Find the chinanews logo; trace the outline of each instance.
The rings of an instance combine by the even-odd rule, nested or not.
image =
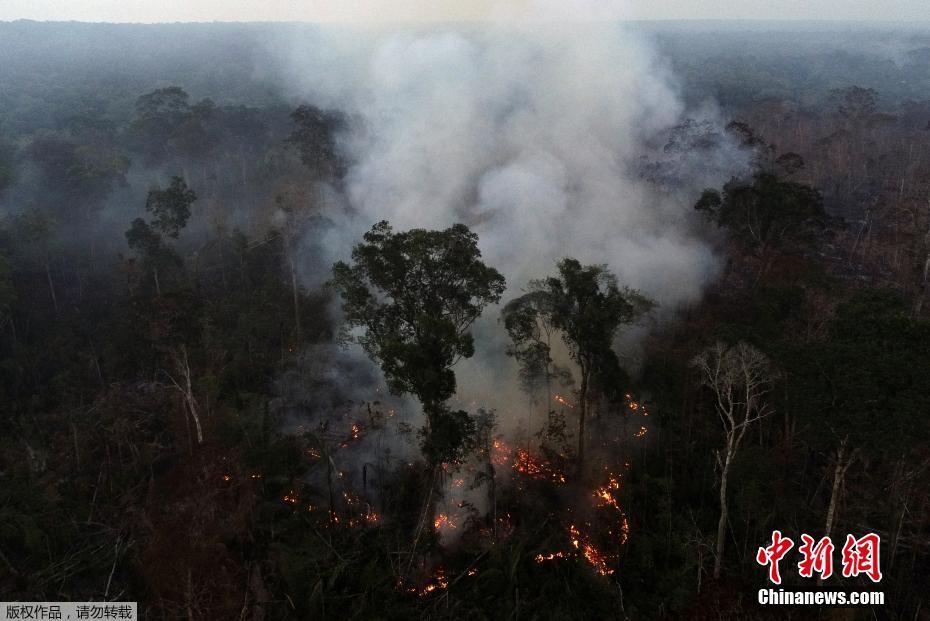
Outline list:
[[[884,604],[884,593],[880,591],[826,590],[794,590],[763,588],[758,592],[758,603],[764,605],[820,605],[851,606]],[[876,585],[882,580],[880,560],[880,536],[873,532],[857,538],[852,534],[847,534],[840,553],[840,574],[844,579],[867,578]],[[799,577],[809,579],[818,577],[818,585],[835,574],[834,559],[836,547],[829,535],[817,540],[807,534],[801,534],[797,553],[800,557],[796,565]],[[769,545],[757,548],[756,561],[761,566],[767,568],[769,581],[774,585],[782,585],[781,562],[796,545],[791,538],[783,536],[780,530],[773,530]]]

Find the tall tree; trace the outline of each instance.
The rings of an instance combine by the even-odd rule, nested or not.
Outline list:
[[[771,249],[785,250],[794,245],[808,241],[815,230],[824,226],[826,217],[820,192],[808,185],[782,180],[770,173],[758,172],[750,182],[734,180],[725,185],[722,194],[716,190],[705,190],[695,205],[695,209],[704,213],[719,226],[728,229],[745,251],[761,259],[766,258]],[[779,166],[794,171],[800,165],[791,154],[786,154]]]
[[[112,145],[96,143],[83,144],[55,135],[42,135],[31,143],[27,152],[42,177],[45,200],[67,207],[56,214],[59,220],[86,224],[91,215],[102,206],[116,186],[125,185],[125,174],[129,171],[130,160]]]
[[[725,535],[728,516],[728,499],[727,492],[729,473],[740,446],[749,428],[771,412],[770,405],[763,400],[771,386],[772,372],[769,360],[764,354],[747,343],[741,342],[732,347],[720,341],[698,354],[691,363],[699,373],[700,383],[709,389],[713,397],[714,409],[720,420],[724,431],[724,447],[716,453],[719,472],[719,493],[720,513],[717,530],[714,578],[719,580],[725,547]]]
[[[291,288],[293,312],[296,339],[299,341],[302,333],[300,303],[300,287],[298,271],[299,253],[301,242],[311,221],[319,215],[319,203],[301,186],[287,185],[276,194],[272,204],[273,212],[270,220],[278,230],[281,237],[283,252]]]
[[[168,187],[163,189],[157,186],[151,189],[148,193],[146,201],[146,210],[154,216],[151,225],[160,230],[162,234],[177,239],[180,230],[186,225],[191,213],[190,209],[197,196],[181,177],[173,176]]]
[[[162,291],[159,275],[160,269],[180,263],[180,258],[164,241],[164,237],[177,238],[181,229],[185,227],[191,214],[191,206],[198,196],[180,177],[175,176],[166,190],[156,186],[149,191],[146,200],[146,210],[153,216],[149,222],[137,217],[125,233],[128,245],[142,257],[148,268],[152,270],[156,291],[160,295]]]
[[[40,210],[34,208],[12,216],[10,223],[10,229],[14,238],[20,242],[22,249],[29,260],[37,262],[41,267],[49,293],[49,297],[56,316],[59,312],[59,302],[52,270],[52,249],[59,245],[57,226],[54,220]]]
[[[451,412],[446,403],[457,389],[453,366],[460,360],[474,355],[474,343],[469,328],[487,305],[498,302],[505,288],[505,278],[482,261],[477,236],[461,223],[440,231],[417,229],[396,233],[385,220],[374,226],[353,250],[351,263],[338,262],[334,265],[332,285],[342,294],[345,329],[361,328],[362,333],[355,338],[373,360],[380,364],[390,389],[395,394],[411,393],[421,402],[426,417],[422,449],[432,472],[443,461],[454,459],[467,441],[474,424],[464,412]]]
[[[302,162],[311,172],[315,181],[324,181],[340,178],[344,172],[344,163],[339,155],[336,143],[336,132],[344,126],[344,118],[337,113],[321,110],[313,106],[301,105],[290,115],[296,126],[287,142],[298,149]]]
[[[536,392],[541,386],[545,387],[545,403],[548,410],[552,399],[551,384],[553,377],[553,361],[551,355],[552,339],[557,331],[551,322],[551,306],[549,296],[543,291],[537,290],[510,301],[504,307],[501,313],[505,328],[511,340],[511,344],[506,350],[507,355],[513,357],[520,364],[520,378],[523,389],[530,395],[531,403],[535,402]]]
[[[516,350],[536,358],[549,355],[548,347],[533,336],[534,324],[545,323],[560,333],[571,357],[579,367],[581,377],[579,393],[578,422],[578,461],[580,470],[584,464],[585,430],[592,379],[603,371],[619,368],[619,361],[611,346],[621,326],[631,324],[654,306],[653,302],[633,289],[619,287],[615,276],[603,265],[584,266],[574,258],[564,258],[558,264],[559,275],[530,283],[531,291],[508,304],[509,312],[504,316]]]
[[[142,259],[144,267],[151,272],[157,295],[161,295],[162,291],[160,274],[167,267],[180,264],[181,259],[174,251],[165,244],[160,233],[142,218],[135,218],[125,234],[128,246]]]
[[[136,118],[131,127],[139,149],[145,153],[147,161],[152,164],[158,164],[175,155],[176,149],[174,138],[179,129],[188,119],[190,113],[189,96],[181,87],[172,86],[155,90],[139,97],[136,102]]]

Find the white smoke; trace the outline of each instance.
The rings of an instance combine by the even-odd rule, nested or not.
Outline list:
[[[502,21],[482,25],[391,30],[378,29],[324,30],[310,41],[295,41],[291,49],[291,74],[299,77],[302,98],[320,107],[343,110],[352,119],[340,145],[350,161],[343,200],[330,216],[338,223],[323,242],[334,259],[347,259],[352,245],[377,221],[389,220],[397,231],[414,227],[443,228],[462,221],[478,234],[484,259],[507,277],[505,300],[517,296],[529,280],[554,273],[556,260],[571,255],[586,263],[606,263],[623,285],[634,287],[656,300],[667,318],[682,304],[696,300],[719,267],[709,245],[697,231],[691,205],[709,177],[703,170],[699,186],[662,191],[641,177],[642,158],[656,152],[656,137],[685,117],[672,77],[639,37],[617,25]],[[457,367],[460,402],[506,410],[508,403],[526,403],[516,387],[516,370],[504,355],[505,333],[497,321],[499,309],[488,309],[476,331],[479,355]],[[723,182],[729,173],[718,166],[709,180]]]
[[[413,227],[439,228],[463,221],[478,233],[486,260],[506,274],[512,290],[531,278],[550,272],[556,259],[572,255],[585,262],[607,263],[624,284],[639,288],[665,306],[695,299],[716,267],[708,246],[693,233],[687,208],[678,198],[657,193],[637,175],[646,140],[680,120],[683,110],[667,73],[637,38],[617,27],[575,26],[560,34],[550,26],[528,27],[438,28],[392,32],[372,30],[332,33],[294,51],[295,72],[302,67],[308,101],[349,112],[355,120],[342,143],[352,162],[347,179],[347,197],[353,211],[353,238],[383,218],[400,230]]]
[[[497,12],[492,23],[466,27],[433,27],[402,30],[326,29],[312,39],[293,42],[289,76],[300,76],[299,97],[319,107],[340,110],[350,119],[339,145],[350,163],[342,194],[325,202],[330,226],[310,234],[306,242],[325,266],[347,257],[364,232],[381,219],[390,221],[397,231],[416,227],[440,229],[461,221],[477,233],[484,260],[507,277],[506,301],[520,294],[530,280],[554,273],[556,261],[568,255],[587,263],[606,263],[623,285],[637,288],[660,303],[660,317],[672,319],[679,305],[697,300],[719,265],[698,227],[691,206],[702,188],[721,183],[742,164],[718,130],[719,148],[698,150],[688,147],[664,151],[670,128],[688,117],[677,95],[673,79],[643,41],[621,27],[543,20],[515,22]],[[533,404],[520,390],[515,362],[506,356],[507,335],[498,320],[500,308],[489,308],[473,327],[477,355],[455,367],[459,387],[451,406],[475,413],[481,407],[497,411],[498,430],[510,441],[525,445],[542,425],[550,404]],[[462,501],[483,508],[487,491],[447,481],[439,509],[461,524],[469,514]],[[635,366],[635,347],[648,329],[640,325],[616,343],[625,367]],[[369,439],[338,458],[348,464],[381,463]],[[643,165],[677,181],[661,187],[646,179]],[[307,285],[318,284],[326,275],[325,268],[305,272]],[[716,122],[713,105],[689,114],[705,121]],[[363,400],[373,387],[358,382],[349,393]],[[397,455],[407,455],[412,447],[388,438]],[[560,364],[569,366],[563,347],[555,347]],[[447,544],[461,529],[442,535]]]

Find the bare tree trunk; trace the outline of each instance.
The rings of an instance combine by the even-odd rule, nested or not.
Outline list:
[[[770,368],[768,358],[753,347],[742,342],[732,347],[718,341],[714,346],[706,349],[692,360],[692,365],[698,368],[704,376],[702,383],[712,390],[716,398],[715,408],[724,428],[725,446],[722,453],[718,450],[716,458],[720,471],[719,491],[720,515],[718,524],[714,568],[714,580],[720,579],[724,555],[726,530],[728,522],[727,488],[730,467],[737,451],[751,425],[760,421],[771,413],[770,407],[761,400],[770,388]]]
[[[329,510],[329,520],[331,524],[334,524],[336,520],[333,480],[333,473],[336,468],[327,448],[326,448],[321,441],[321,446],[327,461],[327,483]]]
[[[153,273],[156,290],[157,295],[161,295],[160,283],[159,278],[158,271],[157,267],[153,267]]]
[[[837,457],[834,472],[833,482],[830,500],[826,517],[825,534],[827,537],[831,534],[839,491],[841,482],[842,462],[845,449],[845,441],[837,451]]]
[[[825,531],[825,535],[830,536],[835,518],[838,501],[840,493],[846,472],[855,459],[857,454],[857,449],[847,455],[848,437],[844,437],[837,450],[832,489],[831,496],[826,518]]]
[[[722,564],[725,548],[725,538],[728,515],[727,489],[729,469],[731,464],[732,452],[729,440],[728,443],[727,452],[721,473],[719,493],[720,513],[718,524],[716,540],[716,555],[714,565],[714,579],[719,580],[722,568]]]
[[[195,426],[197,443],[198,445],[203,443],[203,434],[202,427],[198,411],[197,399],[194,395],[192,385],[192,375],[187,352],[186,345],[180,345],[180,351],[173,351],[172,356],[178,371],[181,375],[184,382],[183,386],[178,383],[174,378],[169,375],[169,377],[177,389],[181,392]]]
[[[848,436],[842,440],[837,450],[832,489],[831,496],[826,518],[825,531],[825,536],[830,537],[835,519],[837,506],[842,485],[846,472],[856,457],[857,450],[852,451],[848,456],[844,463],[844,457],[846,453],[848,440]],[[818,580],[818,585],[823,584],[823,575]]]
[[[491,444],[490,439],[490,431],[488,434],[488,441],[485,446],[486,450],[486,474],[488,478],[488,495],[489,511],[492,524],[492,530],[495,542],[498,537],[497,512],[497,500],[495,471],[492,460]]]
[[[889,564],[888,571],[890,572],[894,565],[896,555],[905,516],[907,513],[907,497],[903,501],[892,541]]]
[[[578,452],[578,468],[579,474],[583,473],[585,454],[584,456],[585,434],[585,427],[587,407],[588,377],[588,371],[585,365],[582,365],[581,375],[582,374],[579,404]]]
[[[544,325],[544,329],[546,336],[546,351],[545,374],[546,398],[546,419],[548,419],[549,414],[552,409],[552,392],[551,387],[552,371],[551,367],[552,363],[551,354],[551,330]]]
[[[437,486],[437,481],[439,469],[439,464],[430,467],[429,483],[424,504],[411,549],[409,562],[405,574],[409,576],[410,568],[413,563],[418,545],[424,529],[429,528],[431,532],[435,531],[435,511],[436,503],[434,497],[434,492]]]

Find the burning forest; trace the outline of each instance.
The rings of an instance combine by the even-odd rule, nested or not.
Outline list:
[[[695,619],[927,619],[930,567],[930,379],[930,321],[925,300],[930,270],[928,33],[924,28],[644,24],[603,21],[593,2],[566,9],[546,2],[484,16],[473,24],[130,24],[0,21],[0,420],[0,598],[7,604],[136,603],[139,619]],[[835,611],[755,600],[771,590],[869,598]],[[0,618],[28,618],[20,607],[0,610]]]

